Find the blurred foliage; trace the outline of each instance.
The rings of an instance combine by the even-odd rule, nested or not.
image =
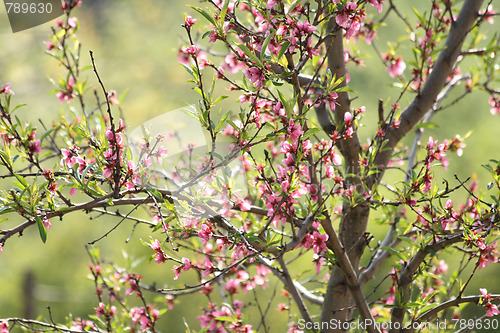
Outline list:
[[[184,35],[181,27],[184,12],[193,15],[183,1],[122,0],[118,1],[84,0],[83,6],[76,11],[81,27],[78,35],[82,43],[81,60],[84,65],[90,65],[89,49],[95,53],[98,69],[107,89],[115,89],[119,95],[129,90],[122,105],[129,128],[133,128],[157,115],[196,102],[196,96],[186,82],[188,76],[177,62],[177,50]],[[49,316],[48,305],[55,321],[63,321],[68,312],[77,317],[95,313],[93,307],[97,306],[92,281],[87,278],[89,260],[84,246],[106,233],[119,219],[104,217],[93,219],[82,213],[67,216],[62,222],[54,221],[48,235],[48,242],[42,246],[36,229],[31,228],[23,235],[23,239],[11,239],[0,257],[0,317],[23,316],[23,280],[25,272],[34,272],[36,286],[35,293],[36,302],[35,315]],[[2,83],[11,82],[16,95],[14,102],[28,104],[17,112],[21,118],[35,122],[41,119],[46,126],[61,112],[67,112],[55,96],[48,94],[54,89],[48,78],[56,79],[63,72],[51,58],[44,54],[45,44],[53,22],[15,34],[11,32],[3,6],[0,6],[0,43],[2,50],[0,57],[0,77]],[[490,115],[486,94],[478,93],[470,96],[451,112],[447,110],[437,115],[433,121],[440,127],[425,131],[424,140],[430,135],[440,140],[451,138],[456,134],[464,135],[469,129],[473,129],[462,157],[450,156],[449,178],[456,174],[464,180],[474,172],[484,189],[487,175],[480,166],[492,158],[499,159],[498,142],[500,118]],[[391,80],[377,57],[363,57],[364,67],[350,68],[351,88],[364,94],[352,103],[354,108],[366,104],[367,112],[360,133],[362,139],[376,128],[378,98],[391,99],[386,106],[387,111],[399,95],[399,90],[390,87]],[[125,243],[134,226],[127,222],[97,244],[103,258],[117,259],[117,264],[123,266],[141,257],[151,255],[151,251],[140,244],[140,238],[145,240],[149,237],[147,228],[138,227],[131,242]],[[160,329],[171,332],[184,332],[183,317],[193,329],[200,329],[196,317],[200,312],[196,296],[187,296],[159,320]],[[145,277],[145,282],[173,282],[171,264],[153,265],[144,260],[135,269]],[[495,278],[500,272],[498,265],[492,265],[481,272],[482,278],[469,287],[471,291],[478,291],[479,285],[489,288],[496,287]],[[395,40],[404,27],[393,17],[388,25],[380,28],[378,36],[387,35],[387,41]],[[277,299],[271,307],[275,312],[278,301],[283,302],[280,284],[274,285],[259,300],[262,306],[267,306],[268,298],[276,289]],[[370,231],[378,238],[383,236],[385,228],[373,224]],[[287,325],[273,317],[272,327],[283,329]],[[88,69],[89,84],[96,86],[96,79]],[[359,45],[361,55],[372,47]],[[385,49],[386,40],[378,40],[378,47]],[[400,179],[401,174],[396,173],[386,179]],[[180,286],[188,280],[174,282]],[[227,103],[234,102],[237,96],[233,96]],[[247,298],[255,302],[252,294]],[[257,309],[252,307],[249,316]],[[405,143],[412,142],[410,136]],[[496,19],[496,28],[500,19]]]

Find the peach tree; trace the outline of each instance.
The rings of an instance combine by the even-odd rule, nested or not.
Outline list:
[[[498,329],[496,301],[500,295],[468,287],[479,271],[498,260],[497,244],[499,219],[500,161],[492,160],[485,166],[492,178],[486,187],[447,172],[449,154],[462,155],[466,134],[439,141],[423,134],[437,112],[460,112],[460,102],[478,91],[488,100],[492,115],[500,114],[499,66],[497,57],[499,39],[493,28],[496,13],[490,0],[427,0],[418,5],[425,8],[404,13],[402,5],[390,0],[241,0],[210,0],[190,7],[191,13],[184,17],[185,40],[179,50],[179,59],[200,102],[160,116],[131,131],[125,124],[126,109],[116,92],[107,88],[92,53],[87,57],[76,34],[80,26],[72,12],[82,1],[64,1],[65,19],[57,21],[45,52],[61,65],[62,75],[55,83],[55,96],[74,111],[48,128],[26,123],[19,118],[13,88],[9,83],[0,85],[1,175],[8,188],[1,191],[0,252],[9,250],[8,244],[28,228],[37,228],[42,242],[49,241],[51,225],[75,211],[119,216],[120,220],[107,234],[89,244],[90,274],[95,283],[97,300],[93,315],[85,319],[68,317],[67,323],[21,318],[0,319],[0,333],[16,327],[67,332],[162,331],[158,319],[189,294],[199,294],[201,306],[196,316],[200,332],[268,332],[272,316],[283,315],[289,332],[448,332],[469,329]],[[150,227],[150,238],[141,242],[151,252],[151,265],[174,265],[169,282],[144,283],[141,274],[100,258],[94,245],[124,222]],[[366,109],[365,91],[353,91],[347,66],[362,66],[365,55],[377,58],[398,91],[395,100],[380,94],[376,110]],[[384,37],[377,34],[390,18],[400,21],[404,29],[390,32],[398,38],[386,46],[377,45]],[[270,295],[270,281],[280,282],[285,303],[273,304],[276,294],[259,303],[257,295]],[[460,313],[469,302],[485,307],[480,317],[464,319]],[[378,115],[371,132],[364,136],[359,131],[365,112]],[[92,90],[85,79],[94,74],[100,84]],[[460,257],[451,273],[444,258]],[[384,237],[370,233],[374,225],[386,232]],[[379,78],[365,77],[376,91]],[[255,319],[245,314],[252,307],[260,315]],[[17,214],[24,220],[20,224],[9,218]],[[81,65],[83,59],[89,59],[88,73]],[[125,214],[112,211],[123,206],[129,211]],[[181,283],[188,276],[197,283]]]

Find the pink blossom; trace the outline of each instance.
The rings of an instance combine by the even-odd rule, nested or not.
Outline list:
[[[267,267],[263,265],[259,264],[258,266],[257,264],[257,271],[256,269],[257,274],[265,277],[265,276],[269,275],[272,271]]]
[[[485,307],[486,307],[487,313],[486,312],[487,317],[492,317],[496,315],[500,314],[500,312],[497,307],[497,306],[491,303],[487,303]]]
[[[8,95],[14,95],[14,92],[13,91],[9,89],[11,85],[11,83],[9,83],[5,84],[1,89],[0,87],[0,94],[3,94],[1,93]]]
[[[162,146],[160,146],[157,151],[157,154],[162,157],[163,157],[167,156],[168,152],[168,150]]]
[[[329,238],[327,234],[321,234],[317,231],[314,231],[312,237],[313,235],[313,245],[312,243],[313,251],[314,253],[319,254],[326,252],[326,243],[325,243],[328,239]]]
[[[149,316],[153,322],[157,321],[159,317],[159,310],[155,309],[148,305],[148,308],[140,307],[141,308],[135,307],[131,308],[129,312],[129,316],[134,324],[140,324],[140,328],[144,331],[151,327],[151,324],[148,315],[149,313]]]
[[[165,301],[167,304],[169,310],[172,310],[174,308],[174,304],[175,296],[171,295],[166,295],[165,297]]]
[[[332,161],[334,165],[338,166],[342,165],[342,161],[341,156],[338,152],[334,151],[332,157],[333,157]]]
[[[190,56],[183,52],[181,47],[181,49],[178,50],[178,62],[185,65],[189,65]]]
[[[4,252],[3,251],[3,243],[0,243],[0,253]]]
[[[48,219],[45,215],[42,219],[43,224],[45,228],[50,229],[51,227],[51,223],[49,219]]]
[[[448,199],[445,205],[445,209],[450,210],[453,208],[453,201],[450,199]]]
[[[355,11],[357,9],[357,5],[353,2],[347,1],[346,5],[343,7],[342,11],[337,14],[336,21],[338,25],[346,29],[349,28],[349,20],[351,13]]]
[[[291,167],[295,165],[295,161],[293,155],[290,153],[286,153],[285,157],[282,161],[283,165],[287,167]]]
[[[150,247],[155,251],[159,251],[161,250],[161,246],[160,242],[156,239],[150,244]]]
[[[392,129],[393,128],[399,128],[401,121],[402,120],[397,120],[395,121],[391,124]]]
[[[238,202],[238,207],[239,207],[241,211],[249,211],[251,208],[251,204],[249,200],[247,199],[246,199]]]
[[[326,174],[327,178],[334,178],[335,176],[334,170],[333,166],[329,165],[330,166],[327,166],[326,170]]]
[[[209,275],[215,271],[215,268],[212,263],[208,257],[205,257],[205,262],[204,267],[203,265],[204,270],[202,273],[202,277],[205,277]]]
[[[7,321],[2,320],[1,322],[0,320],[0,333],[9,333],[9,326]],[[0,253],[1,251],[1,243],[0,245]]]
[[[406,65],[401,56],[397,58],[395,58],[389,59],[387,70],[389,74],[392,78],[394,78],[398,76],[401,76],[406,68]]]
[[[311,58],[314,56],[318,56],[319,54],[318,49],[313,47],[312,44],[312,39],[310,36],[307,41],[307,43],[305,49],[305,50],[308,55],[310,59]]]
[[[212,232],[213,230],[211,224],[207,222],[207,223],[202,224],[200,229],[202,229],[198,232],[198,236],[204,240],[204,246],[212,237]]]
[[[192,268],[192,264],[190,260],[187,258],[183,257],[181,260],[183,264],[182,269],[183,271],[187,271]]]
[[[214,32],[209,35],[209,42],[212,43],[213,43],[218,40],[221,39],[219,35],[215,32]]]
[[[265,77],[263,72],[260,68],[256,67],[252,67],[247,70],[243,70],[243,72],[248,79],[253,83],[256,88],[261,88],[265,80]]]
[[[234,295],[234,294],[238,293],[239,281],[236,279],[229,279],[224,287],[225,290],[229,292],[230,295]]]
[[[308,35],[312,33],[317,30],[317,27],[310,25],[310,22],[307,20],[302,23],[303,22],[299,21],[297,23],[297,27],[301,32],[302,35]]]
[[[330,109],[330,110],[334,111],[335,110],[336,102],[337,98],[338,100],[338,94],[334,92],[326,96],[326,100],[324,101],[328,102]]]
[[[343,9],[337,13],[336,20],[337,24],[346,30],[346,39],[348,42],[350,38],[358,33],[361,27],[361,22],[364,20],[365,14],[364,10],[357,10],[357,4],[353,2],[347,1],[345,5],[341,8]]]
[[[106,313],[105,306],[103,302],[100,302],[98,307],[94,308],[96,311],[96,315],[97,317],[106,315]]]
[[[222,64],[222,68],[228,72],[229,73],[234,74],[240,72],[244,67],[244,63],[239,61],[236,55],[232,53],[229,53],[225,58],[223,63]]]
[[[213,291],[213,287],[208,283],[205,283],[200,291],[201,294],[208,295]],[[206,281],[202,279],[201,282],[202,283],[206,282]]]
[[[61,103],[65,102],[64,101],[68,102],[72,101],[74,96],[73,94],[75,81],[73,77],[70,77],[65,87],[60,91],[56,93],[56,95]]]
[[[316,253],[314,256],[313,263],[315,263],[315,269],[317,274],[319,274],[320,273],[320,269],[323,265],[326,260],[324,257],[319,257]]]
[[[102,173],[103,178],[110,178],[112,174],[113,168],[111,164],[106,164],[105,169],[104,167],[103,175]]]
[[[174,266],[173,270],[174,272],[174,280],[177,280],[179,278],[181,270],[182,270],[182,266]]]
[[[481,238],[477,240],[476,239],[476,244],[480,249],[481,254],[478,260],[478,268],[481,269],[489,265],[490,263],[494,263],[498,262],[498,253],[496,249],[497,247],[497,241],[493,242],[492,244],[484,245]],[[479,245],[478,241],[481,241],[482,245],[482,249]]]
[[[267,6],[267,9],[271,9],[275,7],[278,1],[276,0],[268,0],[267,4],[266,8]]]
[[[164,263],[167,259],[163,251],[161,250],[156,252],[155,251],[154,257],[154,261],[159,264],[162,263]]]
[[[39,153],[42,151],[41,146],[41,141],[39,140],[34,140],[36,141],[29,142],[29,152],[30,154]]]
[[[348,138],[352,138],[352,136],[354,132],[353,128],[352,127],[348,127],[345,132],[345,137]]]
[[[483,17],[488,23],[493,24],[494,22],[493,16],[497,14],[496,13],[494,9],[493,9],[491,5],[488,5],[487,9],[484,11],[483,11],[480,13]]]
[[[384,0],[369,0],[369,3],[376,8],[377,8],[379,14],[381,13],[383,9],[383,5],[382,5]]]
[[[78,146],[77,148],[76,145],[71,148],[67,149],[61,149],[61,154],[62,154],[64,158],[63,160],[64,164],[66,164],[67,167],[72,168],[76,162],[76,158],[78,155]]]
[[[141,165],[145,168],[147,168],[151,166],[152,165],[152,161],[150,157],[146,156],[145,156],[141,162]]]
[[[346,127],[348,127],[352,125],[353,123],[353,117],[350,111],[344,113],[344,120]]]
[[[428,140],[427,147],[428,150],[432,149],[437,145],[438,141],[439,140],[433,140],[432,136],[430,136]]]
[[[442,260],[440,260],[438,265],[437,266],[433,268],[432,273],[436,275],[440,275],[445,274],[448,270],[449,267],[448,266],[446,262]]]
[[[128,161],[127,162],[127,169],[129,174],[133,174],[135,169],[136,169],[136,165],[134,161],[130,160]]]
[[[198,47],[194,45],[190,45],[190,46],[182,48],[181,51],[186,54],[192,55],[196,55],[196,54],[199,50],[199,48]]]
[[[155,251],[154,260],[157,263],[164,263],[168,258],[165,254],[161,248],[161,244],[159,241],[155,239],[155,240],[151,242],[150,247]]]
[[[395,301],[395,296],[396,295],[392,294],[390,296],[385,299],[382,300],[382,302],[386,305],[394,305]]]
[[[195,19],[190,16],[185,16],[184,19],[184,26],[189,29],[197,22],[197,19]]]
[[[82,1],[80,0],[75,0],[71,1],[69,0],[65,0],[61,6],[61,9],[65,11],[67,11],[71,9],[76,7],[81,6]]]
[[[299,137],[304,133],[300,124],[295,124],[295,120],[294,119],[290,119],[287,131],[290,136],[290,138],[292,141],[292,143],[296,143]]]
[[[85,170],[87,166],[87,165],[86,161],[82,158],[80,157],[76,157],[75,159],[75,163],[79,165],[78,170],[78,171],[81,175]]]
[[[279,303],[278,306],[278,310],[281,312],[289,310],[289,308],[286,304],[282,303]]]
[[[491,294],[489,294],[485,288],[480,288],[479,290],[483,297],[483,299],[485,302],[489,302],[491,298]]]
[[[77,24],[77,18],[75,17],[70,17],[72,18],[68,18],[68,26],[72,28],[76,28]]]
[[[111,105],[118,105],[119,103],[119,101],[117,97],[117,92],[114,90],[110,90],[108,93],[108,100]],[[120,121],[122,121],[121,118]]]
[[[110,143],[114,143],[116,138],[116,142],[119,146],[123,141],[123,139],[120,134],[116,133],[119,131],[117,130],[115,130],[114,134],[113,132],[110,128],[106,130],[105,135],[108,140]]]
[[[500,114],[500,100],[499,96],[495,95],[491,97],[490,97],[488,101],[490,105],[491,106],[490,111],[492,115]]]

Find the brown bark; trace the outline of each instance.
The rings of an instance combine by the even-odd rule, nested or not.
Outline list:
[[[432,71],[423,87],[421,92],[403,112],[401,118],[401,125],[397,128],[388,130],[384,139],[388,141],[386,148],[378,153],[375,160],[375,165],[381,166],[380,172],[371,176],[367,180],[367,187],[379,183],[383,175],[383,166],[388,163],[398,142],[420,121],[432,106],[443,87],[457,60],[464,40],[478,16],[478,12],[483,2],[482,0],[466,0],[455,23],[453,23],[446,41],[444,50],[440,54]],[[343,217],[340,224],[340,241],[342,245],[342,251],[346,251],[355,273],[359,275],[359,262],[366,245],[364,238],[369,216],[369,205],[358,205],[354,207],[345,204]],[[321,316],[321,322],[347,322],[352,319],[353,312],[358,305],[353,301],[352,292],[352,286],[348,286],[343,268],[339,265],[332,270],[324,300]],[[345,67],[343,59],[343,40],[341,31],[337,29],[334,19],[330,20],[328,31],[331,35],[325,40],[325,44],[328,49],[328,66],[337,78],[345,75]],[[346,169],[350,173],[359,174],[359,167],[358,160],[361,149],[356,132],[352,138],[344,141],[340,144],[340,150],[344,157]],[[347,92],[341,92],[337,101],[339,105],[335,111],[335,118],[337,122],[341,121],[345,112],[350,110],[350,101]],[[392,320],[402,322],[405,314],[404,303],[393,310]],[[316,109],[318,117],[322,119],[321,123],[324,130],[332,127],[327,125],[325,107]],[[359,192],[361,189],[359,178],[355,177],[346,180],[346,186],[355,185]],[[405,285],[401,288],[405,290],[411,281],[412,272],[405,272]],[[321,330],[325,333],[340,332],[348,331],[341,328],[336,329],[329,328]],[[399,333],[401,330],[392,330],[391,333]],[[419,253],[425,257],[428,253]],[[419,262],[416,257],[413,262]]]

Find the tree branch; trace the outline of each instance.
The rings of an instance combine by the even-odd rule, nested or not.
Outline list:
[[[332,226],[330,219],[328,217],[322,220],[322,225],[329,237],[326,243],[329,248],[333,251],[336,256],[338,265],[342,271],[347,285],[356,304],[356,306],[361,315],[364,320],[369,320],[374,323],[374,319],[362,291],[356,272],[353,267],[351,261]],[[332,275],[329,282],[325,302],[328,301],[331,303],[332,299],[332,292],[338,286],[332,284],[336,279],[332,270]],[[323,306],[321,318],[330,317],[331,313],[326,313],[333,310],[334,306],[332,304],[326,304],[329,306]],[[370,325],[366,327],[369,333],[380,333],[377,327]]]
[[[400,118],[401,122],[399,127],[388,130],[384,140],[388,140],[384,150],[380,150],[375,159],[374,165],[379,167],[380,172],[371,176],[368,182],[369,187],[380,180],[384,173],[383,169],[390,159],[396,145],[424,116],[436,101],[438,95],[445,85],[446,81],[454,66],[461,52],[461,48],[467,35],[478,16],[478,12],[484,0],[465,0],[463,6],[457,19],[452,25],[445,43],[444,48],[440,53],[436,62],[420,93],[402,113]]]
[[[35,320],[22,318],[12,317],[13,318],[0,319],[2,321],[18,323],[25,327],[30,328],[34,328],[30,325],[34,325],[60,332],[76,333],[80,333],[83,331],[79,330],[71,329],[66,327]],[[92,327],[92,332],[106,332],[100,329],[95,326]]]
[[[282,271],[282,275],[284,279],[284,282],[291,294],[294,299],[297,306],[302,316],[306,321],[308,323],[312,323],[312,320],[308,311],[302,299],[301,295],[298,291],[289,273],[285,262],[282,256],[278,257],[278,261],[281,267]]]
[[[450,300],[446,301],[427,311],[412,322],[415,323],[419,323],[428,322],[434,318],[442,311],[451,307],[454,307],[464,303],[474,303],[478,304],[482,296],[480,295],[476,295],[474,296],[460,297]],[[415,331],[414,325],[410,325],[411,328],[405,330],[405,333],[411,333]],[[500,298],[500,294],[492,294],[491,297],[494,298]]]
[[[366,269],[360,274],[358,280],[361,285],[364,285],[367,281],[371,279],[385,261],[385,260],[391,256],[390,252],[383,247],[395,248],[402,240],[399,238],[394,239],[397,233],[396,226],[392,224],[389,231],[384,239],[380,245],[380,249],[378,249],[372,257],[370,263]]]
[[[405,307],[409,300],[411,295],[410,288],[415,273],[427,256],[432,253],[435,253],[453,244],[463,240],[463,234],[454,234],[436,242],[426,246],[417,252],[406,266],[402,270],[399,279],[398,286],[399,292],[403,299],[395,305],[395,307],[392,311],[391,322],[395,327],[388,332],[390,333],[398,333],[403,325],[402,325],[406,311]],[[399,323],[399,326],[396,323]]]

